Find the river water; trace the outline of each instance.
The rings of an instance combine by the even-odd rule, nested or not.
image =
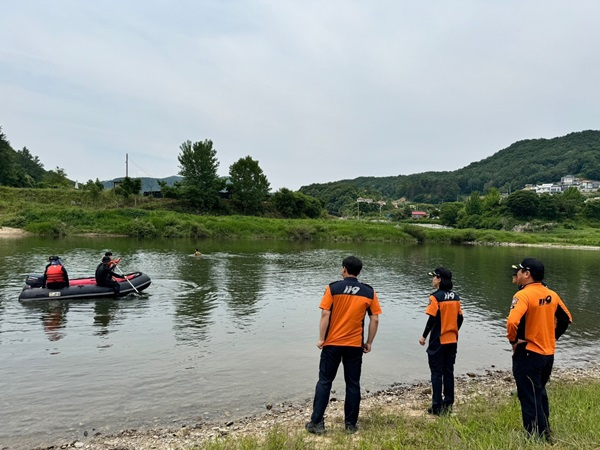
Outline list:
[[[233,419],[264,411],[266,404],[311,399],[318,374],[319,351],[315,345],[318,337],[319,303],[326,284],[341,278],[341,260],[350,253],[360,257],[365,264],[360,279],[376,288],[383,310],[373,351],[363,359],[362,390],[376,390],[395,384],[429,379],[426,355],[418,341],[426,322],[425,310],[432,287],[427,272],[442,264],[454,272],[455,290],[462,295],[465,320],[460,336],[456,373],[481,372],[491,368],[509,369],[511,360],[504,327],[514,288],[510,281],[510,265],[529,255],[540,258],[547,266],[547,283],[560,294],[574,316],[574,323],[557,347],[556,366],[565,367],[599,360],[600,308],[594,283],[600,268],[600,253],[593,250],[434,245],[405,245],[385,243],[196,242],[184,240],[135,240],[123,238],[70,238],[64,239],[23,238],[0,239],[0,447],[25,448],[83,438],[83,433],[111,433],[127,428],[188,424],[204,420]],[[48,255],[60,255],[71,277],[90,276],[106,250],[120,258],[123,271],[142,271],[152,277],[152,284],[144,293],[120,299],[22,304],[17,299],[27,273],[42,273]],[[343,378],[340,372],[333,389],[343,393]],[[201,257],[192,256],[196,246],[205,254]]]

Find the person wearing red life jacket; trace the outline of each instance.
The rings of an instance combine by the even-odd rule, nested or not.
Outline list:
[[[68,274],[58,256],[51,256],[49,259],[50,263],[46,266],[42,282],[42,287],[55,290],[56,289],[61,289],[69,287],[69,279]]]

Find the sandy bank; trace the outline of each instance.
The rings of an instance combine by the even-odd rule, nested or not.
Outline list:
[[[32,234],[24,230],[16,228],[8,227],[0,227],[0,238],[16,238],[28,236],[32,235]]]

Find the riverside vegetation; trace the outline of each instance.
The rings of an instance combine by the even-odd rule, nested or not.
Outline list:
[[[146,197],[123,197],[110,190],[97,192],[89,191],[0,187],[0,225],[22,229],[37,235],[58,237],[71,235],[100,234],[120,235],[139,238],[242,239],[306,240],[323,241],[359,241],[414,243],[432,242],[437,243],[521,244],[526,245],[546,244],[588,246],[600,246],[600,229],[590,226],[563,226],[536,220],[522,224],[517,231],[466,228],[462,229],[425,227],[416,225],[415,221],[396,222],[372,218],[359,220],[355,219],[322,218],[316,219],[286,219],[233,215],[199,215],[184,211],[177,200]]]

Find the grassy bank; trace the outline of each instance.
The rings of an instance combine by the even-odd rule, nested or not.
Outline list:
[[[298,449],[340,450],[355,449],[368,450],[393,449],[532,449],[547,446],[528,438],[522,428],[519,401],[513,396],[506,396],[491,401],[487,396],[480,396],[459,407],[450,417],[435,418],[399,412],[390,412],[383,406],[361,416],[359,433],[352,435],[345,434],[340,426],[321,436],[310,435],[298,427],[276,427],[263,436],[249,436],[219,439],[189,449],[205,449],[209,450]],[[551,421],[555,441],[552,449],[600,449],[600,429],[598,425],[600,418],[600,382],[596,380],[574,382],[560,381],[552,384],[549,390],[551,405]]]
[[[180,210],[180,205],[172,200],[143,197],[125,198],[114,194],[113,190],[94,193],[74,190],[34,189],[19,189],[0,187],[0,226],[19,228],[38,235],[55,237],[93,233],[122,235],[140,238],[241,239],[246,240],[272,239],[276,240],[361,241],[413,243],[433,242],[458,244],[471,243],[501,243],[600,246],[600,229],[591,227],[567,228],[551,224],[534,223],[526,225],[521,232],[490,230],[426,228],[411,222],[406,223],[349,219],[282,219],[242,216],[212,216],[193,214]]]

